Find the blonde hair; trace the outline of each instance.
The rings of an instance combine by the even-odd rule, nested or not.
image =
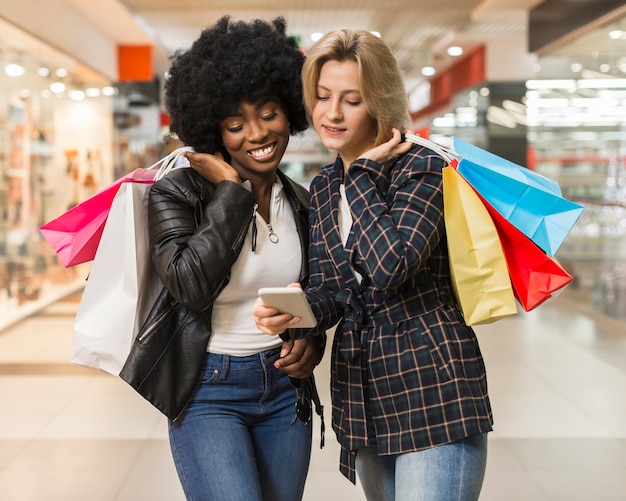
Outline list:
[[[388,45],[380,38],[365,30],[340,29],[327,33],[313,46],[306,58],[302,71],[303,97],[309,120],[316,100],[318,84],[322,66],[329,61],[356,61],[361,95],[370,113],[377,123],[376,146],[392,138],[392,127],[402,131],[409,125],[408,100],[403,77],[396,60]]]

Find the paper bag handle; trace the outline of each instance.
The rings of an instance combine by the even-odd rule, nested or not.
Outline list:
[[[181,154],[187,151],[194,152],[193,148],[189,146],[184,146],[176,149],[166,156],[159,160],[146,169],[150,170],[158,168],[157,174],[155,176],[155,181],[160,179],[175,169],[189,167],[189,162]],[[181,158],[182,156],[182,161],[177,161]]]
[[[446,150],[440,145],[422,137],[418,135],[406,133],[404,135],[406,141],[423,146],[433,151],[439,155],[450,165],[456,160],[456,158],[453,151]]]

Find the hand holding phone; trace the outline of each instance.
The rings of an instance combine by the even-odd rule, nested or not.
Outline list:
[[[274,308],[283,313],[287,313],[293,316],[301,318],[300,322],[294,325],[295,328],[309,328],[314,327],[317,323],[306,297],[302,289],[298,287],[267,287],[259,289],[258,294],[266,306]]]

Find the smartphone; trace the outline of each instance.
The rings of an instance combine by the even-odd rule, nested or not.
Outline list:
[[[293,326],[295,328],[310,328],[316,326],[317,323],[306,297],[302,289],[298,287],[267,287],[258,289],[258,295],[266,305],[277,309],[280,313],[288,313],[294,316],[300,317],[301,321]]]

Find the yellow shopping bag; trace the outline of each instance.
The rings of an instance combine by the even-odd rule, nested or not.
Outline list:
[[[490,215],[482,202],[473,189],[453,167],[444,167],[443,175],[444,215],[452,280],[457,300],[467,325],[489,323],[517,313],[516,303],[506,261],[497,230]]]

